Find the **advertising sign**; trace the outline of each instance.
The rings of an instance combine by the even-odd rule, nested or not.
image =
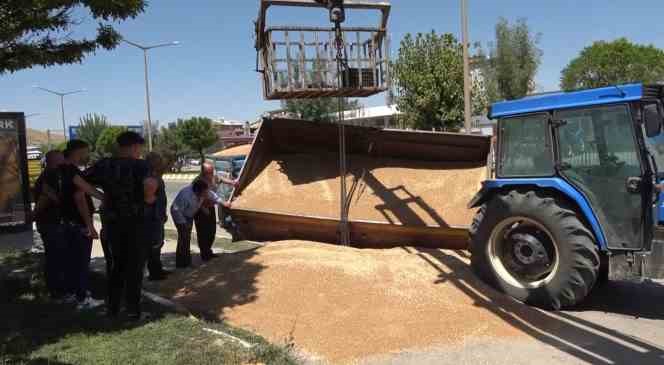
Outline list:
[[[0,113],[0,230],[5,230],[9,228],[25,228],[28,224],[28,213],[30,208],[28,198],[29,184],[27,167],[26,148],[25,122],[23,113]]]
[[[78,132],[80,127],[78,126],[69,126],[69,139],[78,139],[79,132]],[[138,125],[129,125],[125,126],[120,126],[127,128],[127,130],[135,132],[143,136],[143,132],[144,128],[142,126]]]

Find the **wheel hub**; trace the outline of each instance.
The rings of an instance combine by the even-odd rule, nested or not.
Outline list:
[[[544,264],[548,264],[549,262],[548,254],[543,244],[534,236],[527,234],[515,234],[511,236],[514,241],[513,250],[515,258],[523,265],[530,265],[538,263]]]
[[[543,225],[531,218],[515,216],[506,219],[495,226],[490,238],[488,253],[494,269],[499,276],[512,285],[519,287],[536,288],[545,285],[553,276],[558,265],[558,257],[557,246],[550,232]]]

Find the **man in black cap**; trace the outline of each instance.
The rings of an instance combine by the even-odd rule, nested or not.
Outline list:
[[[149,176],[149,168],[141,156],[144,140],[138,133],[127,131],[116,138],[119,146],[118,156],[102,159],[86,172],[86,178],[95,185],[102,187],[105,195],[104,204],[104,230],[112,258],[108,300],[108,316],[115,317],[119,314],[123,293],[129,318],[135,320],[141,319],[140,299],[143,276],[143,269],[149,246],[144,239],[145,233],[143,228],[145,204],[153,204],[156,199],[157,182]]]

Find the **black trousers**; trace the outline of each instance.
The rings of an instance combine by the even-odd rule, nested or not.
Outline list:
[[[155,231],[152,235],[154,238],[149,242],[150,244],[149,252],[147,260],[147,265],[150,277],[156,277],[162,274],[163,270],[163,266],[161,260],[161,250],[164,244],[164,235],[165,235],[163,223],[159,223],[155,225],[149,225],[144,228]],[[146,232],[146,234],[150,235],[150,232]]]
[[[89,288],[90,272],[89,265],[90,265],[93,240],[89,238],[86,234],[84,226],[77,224],[65,224],[65,238],[69,246],[66,253],[67,279],[69,291],[76,295],[77,299],[80,301],[84,300],[87,295],[87,291]]]
[[[178,238],[176,252],[176,268],[182,268],[189,267],[191,264],[191,253],[190,249],[192,228],[193,223],[190,220],[183,224],[176,223],[176,226],[178,234]]]
[[[140,302],[144,267],[148,248],[144,240],[144,231],[142,225],[134,221],[115,221],[106,225],[105,230],[112,258],[111,273],[109,280],[109,287],[108,304],[110,313],[115,315],[119,312],[124,293],[127,312],[134,314],[141,314]]]
[[[67,245],[65,235],[65,228],[63,224],[40,224],[38,230],[44,243],[45,255],[45,274],[47,287],[51,296],[56,298],[64,295],[67,291],[66,279],[65,274],[67,264],[65,260],[67,256]]]
[[[201,210],[195,215],[194,219],[197,235],[197,240],[202,260],[207,260],[211,258],[213,252],[212,249],[216,236],[217,221],[216,216],[215,207],[205,210]]]

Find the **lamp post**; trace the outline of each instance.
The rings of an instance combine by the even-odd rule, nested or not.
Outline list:
[[[37,86],[33,86],[33,87],[52,94],[59,96],[60,98],[61,114],[63,131],[66,142],[67,138],[67,131],[65,119],[64,104],[64,97],[68,95],[79,93],[87,91],[86,89],[82,89],[68,92],[61,92],[55,91],[41,87]]]
[[[464,122],[466,133],[471,134],[471,102],[470,79],[469,54],[468,45],[469,40],[468,37],[468,17],[467,0],[461,0],[462,33],[463,53],[464,91]]]
[[[151,118],[150,101],[149,88],[148,65],[148,50],[156,48],[172,46],[178,45],[180,43],[176,41],[148,46],[145,46],[123,39],[123,42],[142,50],[144,55],[144,64],[145,86],[146,105],[147,111],[147,126],[148,146],[148,150],[152,152],[152,125]]]

